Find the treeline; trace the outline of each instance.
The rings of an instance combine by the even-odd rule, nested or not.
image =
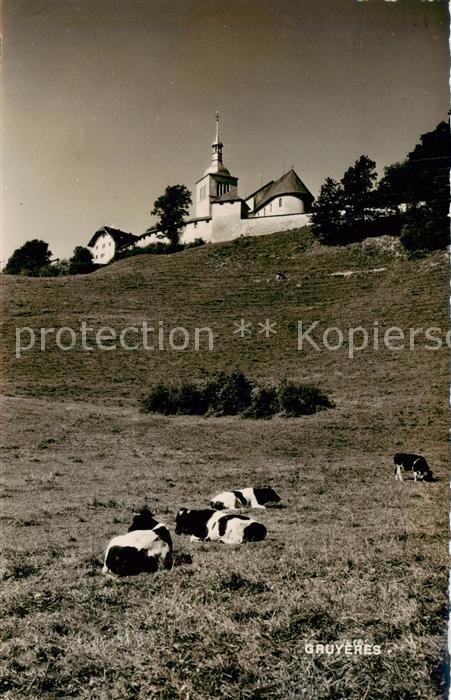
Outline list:
[[[422,135],[420,141],[404,160],[386,167],[382,179],[377,183],[376,163],[364,154],[346,171],[339,182],[331,178],[326,179],[313,206],[312,219],[312,230],[321,242],[330,245],[342,245],[361,240],[366,237],[385,233],[399,235],[402,243],[408,251],[429,251],[444,248],[449,244],[449,170],[451,162],[451,141],[448,123],[442,122],[432,131]]]
[[[89,248],[81,246],[76,247],[72,257],[68,259],[52,260],[52,255],[47,242],[37,239],[33,239],[17,249],[9,259],[3,271],[7,274],[40,277],[54,277],[66,275],[87,274],[105,266],[93,263],[93,256]],[[161,255],[169,255],[183,250],[201,246],[205,244],[204,239],[198,238],[192,242],[185,245],[179,243],[175,245],[158,241],[142,248],[135,246],[117,251],[113,258],[108,264],[126,258],[144,254]]]
[[[158,238],[166,239],[141,248],[136,246],[118,249],[110,263],[134,255],[149,254],[172,254],[187,248],[196,247],[205,243],[201,238],[195,239],[192,243],[184,245],[180,243],[181,232],[192,201],[190,191],[183,185],[166,186],[165,192],[155,201],[151,214],[159,216],[159,222],[156,228],[156,234]],[[3,272],[7,274],[52,277],[71,274],[87,274],[101,267],[93,262],[93,256],[89,248],[81,246],[75,248],[73,255],[70,259],[52,260],[52,255],[47,242],[37,239],[33,239],[14,251],[12,255],[8,260]],[[152,233],[155,227],[145,232]]]
[[[78,274],[85,274],[93,271],[99,267],[93,263],[93,257],[91,252],[88,248],[81,246],[76,247],[71,258],[59,260],[52,260],[52,254],[49,248],[49,244],[42,240],[34,239],[27,242],[19,248],[15,250],[7,262],[3,272],[7,274],[32,276],[37,277],[53,277],[61,275]]]

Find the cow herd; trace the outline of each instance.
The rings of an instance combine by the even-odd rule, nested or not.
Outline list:
[[[239,490],[222,492],[211,499],[210,508],[197,510],[182,508],[177,512],[175,534],[180,535],[189,535],[192,541],[215,541],[230,545],[238,545],[244,542],[255,542],[264,540],[268,531],[265,526],[249,516],[230,512],[244,508],[255,509],[264,509],[267,504],[278,504],[281,499],[272,487],[254,488],[249,487]],[[153,513],[147,508],[143,508],[139,513],[135,513],[131,524],[126,534],[114,537],[109,543],[106,549],[102,573],[120,576],[136,575],[143,572],[156,572],[159,567],[172,568],[175,562],[171,533],[166,526],[155,519]],[[431,470],[424,456],[411,453],[398,453],[394,455],[395,479],[403,481],[402,471],[412,471],[414,481],[435,481]]]
[[[217,541],[231,545],[237,545],[246,542],[255,542],[265,539],[267,531],[265,526],[249,516],[222,511],[243,508],[265,508],[265,504],[280,502],[280,497],[271,487],[247,489],[222,493],[212,499],[210,509],[193,510],[181,507],[176,516],[176,535],[191,535],[191,541]],[[159,567],[172,568],[174,562],[172,538],[168,528],[154,518],[154,514],[147,508],[143,508],[139,513],[135,513],[132,522],[126,534],[114,537],[107,546],[102,573],[120,576],[130,576],[145,572],[155,572]]]

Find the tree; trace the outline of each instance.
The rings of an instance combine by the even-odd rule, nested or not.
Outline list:
[[[432,132],[427,132],[420,137],[420,141],[402,162],[385,167],[384,177],[380,181],[378,190],[382,200],[389,204],[428,202],[440,200],[448,202],[448,174],[451,161],[451,139],[448,126],[445,122],[441,122]]]
[[[374,185],[377,179],[376,167],[376,163],[363,154],[345,173],[341,181],[344,205],[343,224],[348,240],[358,239],[365,235],[366,224],[370,223],[374,217],[372,210],[374,206]]]
[[[426,203],[419,205],[414,203],[408,207],[405,217],[404,225],[401,231],[400,240],[404,247],[410,252],[418,251],[427,252],[434,250],[446,248],[450,241],[449,218],[446,212],[441,212],[436,206]]]
[[[92,272],[95,268],[93,261],[93,256],[91,252],[88,248],[81,246],[77,246],[74,250],[73,256],[69,259],[69,274],[84,274]]]
[[[192,203],[191,192],[183,185],[175,185],[166,187],[165,193],[158,198],[154,203],[154,208],[150,214],[160,216],[157,235],[168,239],[170,244],[173,248],[177,247],[180,237],[180,231],[184,224],[184,218],[189,214],[189,207]]]
[[[46,242],[38,239],[33,239],[14,251],[3,270],[7,274],[37,276],[41,275],[47,271],[49,266],[52,254]]]
[[[425,201],[429,202],[442,201],[449,202],[449,170],[451,163],[451,140],[449,128],[447,122],[440,122],[432,132],[428,132],[420,136],[420,143],[416,145],[413,151],[408,154],[407,163],[412,173],[413,191],[413,201]]]
[[[384,205],[407,204],[404,226],[401,233],[401,241],[408,250],[432,250],[446,247],[449,242],[449,184],[448,175],[451,162],[451,138],[447,122],[440,122],[435,129],[422,135],[419,142],[402,163],[397,163],[387,167],[379,186],[379,193]]]
[[[340,182],[327,178],[320,191],[320,195],[314,204],[312,216],[313,232],[326,244],[345,244],[362,238],[367,234],[368,228],[374,217],[372,209],[374,205],[374,184],[377,178],[375,167],[376,163],[363,154],[345,173]]]
[[[380,181],[377,192],[377,199],[379,206],[387,208],[395,208],[399,205],[413,201],[413,176],[407,160],[387,166],[384,170],[384,175]]]
[[[341,243],[342,233],[342,211],[344,207],[343,194],[343,190],[340,184],[336,181],[327,177],[320,190],[320,193],[312,208],[312,231],[322,242],[333,245]]]

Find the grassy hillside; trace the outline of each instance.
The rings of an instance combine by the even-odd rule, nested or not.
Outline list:
[[[319,353],[308,347],[302,352],[297,351],[297,321],[320,321],[317,334],[330,325],[344,329],[362,324],[371,330],[376,320],[382,329],[392,326],[446,326],[447,261],[442,253],[412,262],[397,256],[374,241],[341,249],[323,247],[313,243],[307,230],[258,238],[240,239],[230,243],[212,245],[170,256],[141,256],[119,262],[90,275],[55,279],[3,278],[6,315],[5,389],[10,393],[80,398],[139,398],[154,381],[195,377],[200,369],[241,368],[257,380],[286,378],[313,381],[340,396],[365,397],[370,384],[372,398],[386,396],[394,382],[401,384],[405,393],[420,396],[433,389],[441,373],[444,354],[439,352],[363,351],[349,362],[346,347],[340,351]],[[118,331],[130,325],[141,325],[144,320],[154,327],[162,320],[165,331],[165,349],[128,351],[124,349],[84,351],[78,346],[68,353],[58,349],[50,334],[47,352],[29,351],[16,360],[11,353],[16,326],[29,326],[34,329],[68,326],[78,331],[82,320],[95,330],[106,325]],[[234,321],[252,321],[254,332],[267,318],[277,323],[276,334],[267,339],[260,332],[241,339],[234,335]],[[185,351],[169,350],[167,336],[170,328],[182,325],[191,333],[190,344]],[[206,340],[198,353],[193,348],[194,327],[211,327],[215,335],[213,352],[208,351]],[[280,271],[286,275],[286,281],[276,281],[275,274]],[[349,276],[333,275],[345,271],[357,272]]]
[[[3,278],[5,311],[3,357],[4,384],[2,445],[4,489],[1,502],[3,607],[0,691],[7,699],[53,697],[209,700],[305,699],[436,700],[444,695],[444,631],[447,602],[447,434],[448,426],[447,351],[425,351],[423,337],[414,350],[366,349],[349,360],[347,347],[336,351],[297,350],[297,320],[346,328],[356,326],[436,327],[447,328],[448,261],[442,252],[409,261],[382,239],[335,250],[321,247],[304,231],[196,248],[173,256],[144,256],[119,262],[88,276],[57,279]],[[100,576],[103,549],[110,538],[127,530],[132,511],[147,501],[172,531],[178,507],[206,507],[210,497],[222,490],[269,483],[282,495],[284,508],[251,513],[268,527],[268,540],[235,548],[174,537],[176,551],[193,555],[193,565],[117,581]],[[154,382],[196,378],[203,367],[210,370],[235,367],[261,381],[286,378],[316,383],[334,399],[336,408],[298,419],[246,420],[238,418],[164,417],[140,413],[138,400]],[[214,351],[137,350],[85,351],[35,350],[14,358],[14,327],[79,327],[82,320],[92,327],[110,326],[117,330],[144,320],[153,325],[211,326],[215,333]],[[437,479],[434,483],[393,482],[393,455],[397,450],[425,453]],[[306,642],[344,642],[358,639],[382,646],[375,656],[315,655],[306,652]],[[253,322],[276,321],[276,336],[236,337],[233,322],[242,319]]]

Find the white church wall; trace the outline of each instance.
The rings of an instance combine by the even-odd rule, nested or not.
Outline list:
[[[291,230],[310,225],[310,214],[287,214],[289,215],[257,217],[246,219],[242,219],[234,224],[230,224],[224,219],[222,227],[213,229],[212,242],[217,242],[231,240],[243,236],[255,236],[266,235],[278,232]]]
[[[212,241],[227,240],[235,236],[230,236],[230,231],[234,230],[237,226],[240,227],[242,223],[248,221],[245,219],[241,219],[241,201],[230,202],[227,201],[213,204],[212,209]]]
[[[297,197],[290,195],[283,195],[280,197],[276,197],[263,207],[256,215],[256,217],[281,215],[292,214],[300,214],[304,213],[304,202]]]
[[[182,233],[181,241],[185,244],[193,242],[197,238],[201,238],[207,242],[210,242],[212,238],[212,227],[211,220],[202,220],[198,221],[192,221],[187,223]]]

